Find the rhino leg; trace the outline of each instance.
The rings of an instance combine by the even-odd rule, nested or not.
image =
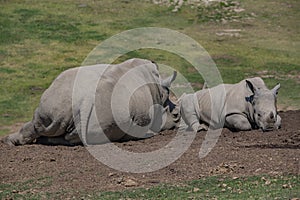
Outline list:
[[[276,129],[280,129],[281,127],[281,118],[278,114],[277,117],[277,119],[275,123],[275,127]]]
[[[66,136],[65,134],[64,139],[70,143],[70,144],[74,144],[74,145],[78,144],[82,144],[82,142],[79,136],[76,127],[72,132],[68,133],[66,133]]]
[[[207,126],[204,125],[199,122],[200,120],[195,109],[193,99],[191,96],[185,95],[181,100],[180,110],[181,116],[184,121],[193,131],[198,132],[202,130],[207,130]]]
[[[15,145],[21,145],[28,144],[32,143],[35,139],[39,137],[39,136],[34,127],[33,122],[27,122],[21,129],[20,131],[12,134],[3,139],[3,142],[12,146]]]
[[[232,114],[234,115],[226,116],[225,122],[225,126],[230,129],[234,131],[245,131],[253,129],[250,123],[247,118],[242,115],[236,114]]]
[[[194,127],[193,126],[193,130],[196,130],[196,132],[205,131],[209,130],[208,129],[208,126],[205,124],[199,124],[198,126]]]
[[[202,123],[200,124],[198,117],[195,115],[189,115],[191,116],[186,117],[188,118],[182,117],[187,125],[194,131],[197,132],[203,131],[207,131],[208,130],[208,126],[206,124]]]
[[[36,109],[32,121],[25,123],[19,132],[11,134],[5,138],[4,138],[3,142],[8,144],[11,145],[21,145],[33,143],[35,139],[39,138],[41,136],[59,136],[63,134],[64,134],[64,127],[60,128],[60,121],[54,121],[44,115],[42,117],[38,109]]]

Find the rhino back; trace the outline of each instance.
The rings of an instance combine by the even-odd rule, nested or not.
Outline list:
[[[209,89],[200,90],[196,93],[200,110],[200,117],[203,121],[217,125],[221,121],[227,116],[233,114],[242,114],[249,118],[249,113],[252,112],[250,103],[246,101],[245,97],[248,97],[252,95],[251,91],[246,87],[246,82],[247,81],[243,80],[238,83],[234,84],[222,84]],[[247,79],[260,88],[266,88],[266,87],[262,79],[257,77]],[[214,113],[217,113],[216,118],[212,118],[212,108],[214,108]],[[224,88],[227,94],[223,96]],[[213,100],[215,102],[213,106],[212,105]]]
[[[43,94],[40,100],[39,106],[36,110],[33,120],[35,128],[39,130],[40,134],[44,136],[57,136],[61,135],[65,133],[65,129],[69,126],[72,120],[72,90],[76,73],[79,68],[75,68],[64,71],[60,74],[52,83],[49,87]]]
[[[72,94],[75,77],[78,70],[78,68],[74,68],[63,72],[54,80],[50,86],[43,94],[41,98],[40,105],[43,110],[48,113],[52,113],[52,115],[60,115],[62,111],[65,112],[65,108],[67,108],[71,109]]]
[[[141,123],[146,123],[150,120],[149,115],[149,109],[153,104],[153,99],[158,99],[159,95],[157,84],[151,85],[153,84],[148,85],[142,84],[146,81],[159,83],[158,76],[156,80],[153,71],[157,70],[155,65],[151,61],[140,59],[132,59],[117,65],[112,65],[104,72],[100,81],[98,82],[95,103],[96,114],[100,124],[103,129],[108,129],[116,125],[115,118],[119,119],[118,123],[128,124],[133,119],[141,120]],[[141,82],[142,87],[138,87]],[[159,100],[155,101],[160,103]]]

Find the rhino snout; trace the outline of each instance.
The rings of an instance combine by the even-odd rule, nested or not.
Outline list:
[[[267,121],[270,123],[275,123],[276,121],[276,114],[273,114],[275,113],[271,111],[269,114]]]
[[[261,128],[263,132],[271,131],[274,130],[274,126],[269,126]]]
[[[270,112],[269,112],[262,116],[258,124],[261,130],[265,132],[266,131],[271,131],[275,129],[275,126],[277,129],[278,125],[276,123],[278,120],[278,115],[272,111]]]
[[[273,121],[271,122],[263,124],[260,128],[264,131],[262,132],[271,131],[275,129],[275,121]]]

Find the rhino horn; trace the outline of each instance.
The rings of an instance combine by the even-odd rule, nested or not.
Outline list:
[[[278,83],[272,90],[273,94],[276,95],[278,94],[278,90],[280,89],[280,83]]]
[[[172,82],[176,79],[177,73],[177,71],[175,71],[174,70],[173,75],[170,76],[162,81],[161,85],[164,87],[170,88],[168,87],[170,87]]]

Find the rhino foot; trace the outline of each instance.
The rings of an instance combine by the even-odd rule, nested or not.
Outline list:
[[[10,146],[15,146],[23,143],[19,142],[22,140],[21,135],[18,133],[14,133],[12,134],[11,134],[7,136],[1,140],[2,143],[7,144]]]
[[[2,142],[11,146],[15,146],[20,145],[29,144],[33,142],[34,141],[34,137],[33,139],[28,137],[26,138],[24,138],[24,136],[18,132],[16,133],[11,134],[6,137],[2,139]]]
[[[194,124],[192,127],[192,129],[196,132],[207,131],[208,130],[208,126],[204,124],[202,124],[196,123],[198,124]]]
[[[203,124],[199,124],[201,125],[199,126],[197,132],[203,131],[207,131],[208,129],[207,125]]]
[[[14,140],[9,136],[11,135],[7,136],[2,139],[1,138],[1,142],[10,146],[16,146],[16,144]]]

